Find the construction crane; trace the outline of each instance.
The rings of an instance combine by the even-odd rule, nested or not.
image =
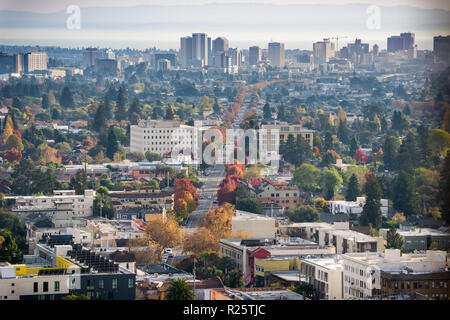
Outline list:
[[[336,52],[338,52],[339,48],[338,43],[339,39],[345,38],[349,38],[346,36],[340,36],[336,35],[336,36],[331,38],[331,39],[335,39],[336,41]]]

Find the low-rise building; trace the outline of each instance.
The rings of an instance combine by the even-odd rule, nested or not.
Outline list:
[[[426,228],[401,226],[396,232],[402,237],[404,244],[402,248],[403,252],[412,252],[416,250],[422,250],[420,251],[431,249],[445,250],[446,251],[450,250],[450,233],[434,229]],[[382,228],[380,231],[380,236],[387,240],[387,233],[390,229]]]
[[[293,291],[280,288],[246,288],[236,289],[227,288],[220,290],[216,289],[210,291],[210,300],[309,300],[309,299]]]
[[[55,245],[49,246],[42,244],[38,244],[33,255],[24,256],[23,264],[12,265],[7,263],[0,264],[0,300],[58,300],[70,294],[79,295],[83,294],[94,300],[135,300],[135,274],[106,259],[102,258],[78,245]]]
[[[285,225],[281,225],[277,228],[281,234],[294,234],[305,239],[317,242],[320,245],[333,245],[336,249],[336,254],[342,254],[352,252],[380,252],[384,250],[384,241],[382,237],[373,237],[356,231],[350,230],[349,222],[335,222],[332,224],[317,222],[310,223],[296,223]]]
[[[341,256],[343,260],[344,268],[344,299],[364,299],[381,294],[381,280],[382,274],[388,282],[388,275],[381,272],[385,272],[403,270],[412,270],[411,274],[415,274],[435,272],[441,272],[448,268],[447,255],[445,251],[429,251],[417,253],[401,254],[400,250],[396,249],[386,249],[384,253],[380,252],[349,253]],[[427,289],[431,288],[432,284],[421,283],[422,289]],[[385,282],[385,286],[384,293],[391,285]],[[414,284],[410,284],[410,289],[414,287]],[[400,289],[392,287],[391,289]]]
[[[239,210],[236,210],[236,214],[232,218],[232,234],[239,234],[239,232],[245,232],[249,233],[252,238],[271,238],[275,237],[276,231],[275,223],[275,219],[273,218]]]
[[[321,258],[303,259],[302,262],[301,272],[305,275],[307,283],[313,285],[318,299],[325,300],[339,300],[343,299],[343,260],[338,256],[327,258]]]
[[[146,188],[142,188],[137,191],[123,191],[117,192],[111,191],[107,196],[116,211],[124,210],[130,208],[138,208],[142,210],[140,217],[143,218],[146,213],[152,213],[156,209],[161,214],[164,210],[168,211],[173,209],[174,201],[174,191]],[[119,218],[123,220],[123,217]]]
[[[339,213],[348,214],[352,214],[359,215],[363,212],[363,208],[365,204],[365,197],[357,197],[356,201],[334,200],[328,201],[329,209],[332,214],[341,214]],[[388,217],[388,199],[381,199],[380,202],[381,206],[380,209],[383,216]]]
[[[256,186],[251,186],[251,184],[245,184],[249,191],[250,197],[254,199],[263,205],[268,205],[273,204],[281,206],[283,209],[287,208],[291,208],[296,206],[300,204],[299,190],[297,186],[280,183],[275,183],[271,181],[266,179],[260,184]],[[244,183],[243,181],[240,182]]]
[[[275,238],[252,238],[248,239],[223,239],[219,240],[220,250],[219,254],[223,257],[227,257],[234,261],[236,267],[242,274],[246,284],[255,283],[254,269],[255,271],[255,258],[266,258],[280,256],[309,255],[320,254],[335,254],[335,248],[331,246],[322,246],[310,241],[302,239],[291,239],[282,243]]]
[[[40,215],[48,217],[51,220],[55,227],[71,227],[80,224],[80,219],[92,216],[93,212],[93,204],[95,197],[95,190],[85,190],[83,195],[76,195],[74,190],[55,190],[51,196],[6,196],[4,200],[11,200],[13,204],[10,211],[16,212],[23,220],[26,220],[28,216],[36,215]]]

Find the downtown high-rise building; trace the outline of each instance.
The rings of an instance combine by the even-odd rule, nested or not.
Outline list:
[[[47,70],[47,53],[45,52],[28,52],[30,53],[25,53],[23,56],[23,64],[24,72],[26,73],[30,73],[36,71],[40,71]]]
[[[446,36],[435,36],[433,39],[433,48],[434,58],[436,62],[444,61],[448,61],[450,58],[450,35]]]
[[[393,52],[405,50],[410,50],[414,48],[415,44],[415,34],[413,33],[407,32],[409,33],[401,33],[400,36],[392,36],[388,38],[387,39],[387,51],[389,52]]]
[[[258,46],[253,46],[249,48],[249,65],[258,65],[261,60],[261,48]]]
[[[324,63],[328,63],[330,58],[334,56],[334,44],[329,41],[331,40],[327,39],[323,39],[323,41],[320,41],[313,44],[313,49],[314,61],[315,65],[319,65]]]
[[[186,36],[188,37],[181,37],[180,42],[180,63],[182,67],[188,67],[192,58],[192,37]]]
[[[103,59],[103,52],[99,50],[96,48],[86,48],[86,49],[83,53],[83,64],[84,68],[85,68],[97,65],[96,64],[97,59]]]
[[[211,38],[208,38],[207,34],[203,33],[193,33],[192,36],[182,37],[180,40],[180,62],[183,67],[187,67],[191,65],[202,66],[208,65],[208,59],[211,53]]]
[[[223,37],[218,37],[212,41],[212,53],[213,55],[219,53],[225,52],[228,51],[229,47],[229,42],[227,38]]]
[[[206,33],[193,33],[192,36],[192,60],[195,60],[202,61],[202,65],[204,66],[208,65],[209,48],[208,43],[208,38]]]
[[[284,43],[274,42],[272,42],[268,44],[268,58],[272,66],[277,67],[284,67],[285,63]]]
[[[228,50],[228,54],[230,57],[231,61],[231,65],[234,66],[239,66],[241,62],[241,54],[239,49],[237,48],[229,48]]]

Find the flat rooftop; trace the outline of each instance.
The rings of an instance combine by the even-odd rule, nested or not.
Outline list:
[[[315,258],[311,259],[304,259],[303,262],[314,264],[328,269],[341,270],[343,270],[343,263],[342,259],[338,258]]]

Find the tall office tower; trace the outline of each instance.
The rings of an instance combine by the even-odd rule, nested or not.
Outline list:
[[[102,51],[101,51],[96,48],[87,48],[83,53],[83,65],[85,68],[96,65],[95,64],[97,59],[101,59],[103,58],[103,54]]]
[[[313,63],[314,61],[314,56],[311,54],[300,54],[299,56],[298,54],[296,58],[298,63]]]
[[[261,48],[258,46],[253,46],[249,48],[249,65],[258,65],[261,60]]]
[[[436,62],[443,61],[448,61],[450,58],[450,35],[446,36],[437,36],[433,37],[433,48],[434,58]]]
[[[207,64],[208,66],[208,39],[207,34],[203,33],[193,33],[192,36],[192,59],[195,60],[202,61],[202,65],[206,66]]]
[[[23,54],[15,54],[14,57],[14,72],[20,74],[22,74],[24,71],[24,58]]]
[[[329,39],[323,39],[323,41],[317,42],[313,44],[313,48],[314,60],[315,65],[324,64],[322,63],[327,63],[332,56],[333,56],[334,52],[332,45],[332,44]]]
[[[211,39],[209,36],[207,39],[208,60],[208,64],[212,56],[212,46]]]
[[[192,37],[187,36],[189,37],[182,37],[180,40],[180,62],[182,67],[186,67],[190,64],[190,60],[192,60]]]
[[[47,70],[47,53],[43,52],[30,52],[25,54],[24,53],[23,59],[24,65],[24,69],[25,73],[28,73],[36,71]]]
[[[241,61],[241,54],[238,48],[229,48],[228,53],[231,59],[231,65],[235,66],[239,66]]]
[[[224,52],[228,51],[229,47],[229,40],[224,37],[217,37],[216,39],[212,41],[212,53],[215,54],[219,52]]]
[[[363,56],[364,55],[369,53],[369,44],[367,43],[362,43],[361,39],[355,39],[355,41],[356,42],[347,44],[348,51],[347,54],[347,58],[352,60],[354,64],[360,64]]]
[[[403,40],[403,50],[409,50],[414,48],[415,42],[415,34],[413,33],[407,32],[409,33],[401,33],[400,36]]]
[[[394,52],[403,50],[403,41],[402,37],[398,36],[392,36],[387,39],[387,51],[390,52]]]
[[[3,74],[14,73],[14,56],[11,56],[9,55],[5,52],[0,52],[0,74]]]
[[[112,49],[108,49],[106,52],[106,59],[109,59],[113,60],[115,59],[115,55]]]
[[[379,46],[376,44],[374,44],[373,47],[373,54],[374,56],[378,56],[379,52]]]
[[[279,67],[284,67],[285,63],[284,43],[273,42],[268,44],[268,58],[272,66]]]

